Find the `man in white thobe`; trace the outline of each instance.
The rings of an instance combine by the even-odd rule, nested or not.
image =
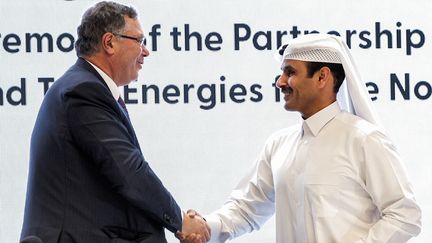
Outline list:
[[[358,243],[362,242],[391,243],[407,242],[410,238],[419,234],[421,227],[421,211],[414,198],[413,192],[402,162],[395,148],[382,129],[345,43],[335,36],[312,34],[294,39],[280,49],[283,71],[276,83],[284,94],[286,110],[300,112],[304,123],[277,132],[268,139],[253,168],[239,183],[224,206],[206,217],[212,229],[212,242],[223,242],[260,228],[272,215],[276,213],[276,243]]]

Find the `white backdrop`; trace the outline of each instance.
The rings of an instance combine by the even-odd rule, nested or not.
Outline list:
[[[278,64],[272,57],[280,42],[314,30],[321,32],[336,31],[349,42],[365,83],[370,83],[368,89],[378,88],[379,93],[371,95],[385,126],[404,160],[415,190],[417,199],[423,211],[423,225],[422,234],[409,242],[420,243],[429,242],[432,237],[432,167],[430,150],[432,130],[432,83],[430,73],[430,63],[432,28],[430,21],[432,2],[428,0],[347,1],[343,0],[311,1],[274,0],[266,1],[237,0],[201,1],[136,0],[120,2],[136,6],[146,33],[151,54],[146,60],[138,82],[131,84],[126,94],[131,117],[145,155],[152,167],[183,208],[194,208],[205,214],[217,209],[224,201],[243,174],[252,164],[266,138],[275,131],[299,121],[299,114],[284,111],[282,103],[276,101],[275,90],[272,84],[279,73]],[[76,59],[75,52],[70,48],[83,11],[96,2],[87,0],[66,1],[52,0],[28,1],[0,1],[0,167],[0,242],[17,242],[21,228],[28,168],[29,140],[36,115],[44,93],[44,78],[58,78]],[[232,242],[274,242],[274,223],[272,218],[260,231],[240,237]],[[159,103],[155,102],[153,90],[144,95],[143,88],[159,87]],[[43,36],[39,46],[35,33]],[[176,242],[169,232],[169,242]]]

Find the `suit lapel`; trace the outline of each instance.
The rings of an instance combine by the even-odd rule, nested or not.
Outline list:
[[[131,135],[132,141],[138,148],[141,151],[138,141],[138,140],[131,122],[128,116],[123,110],[123,109],[117,101],[111,95],[113,103],[115,103],[116,104],[112,106],[120,116],[122,122],[126,127],[130,135]],[[108,86],[96,69],[84,59],[80,57],[79,57],[75,65],[79,66],[79,67],[83,68],[94,75],[97,79],[99,81],[107,88],[107,91],[111,93]]]

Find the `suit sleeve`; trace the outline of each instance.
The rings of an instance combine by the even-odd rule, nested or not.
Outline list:
[[[116,102],[103,84],[87,82],[81,84],[66,92],[63,97],[66,112],[71,136],[76,142],[77,146],[93,161],[100,172],[110,183],[113,191],[117,192],[133,205],[174,233],[182,228],[181,211],[175,200],[152,170],[144,158],[138,146],[133,142],[134,133],[131,127],[122,122],[121,111]]]

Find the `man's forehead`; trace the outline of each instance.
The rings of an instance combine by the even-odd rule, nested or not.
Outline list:
[[[282,70],[288,68],[293,68],[297,69],[301,67],[306,67],[306,62],[301,60],[291,59],[285,59],[283,62],[282,66]]]
[[[124,31],[137,31],[141,33],[142,35],[143,31],[140,22],[138,18],[131,18],[127,16],[125,16],[125,24]]]

